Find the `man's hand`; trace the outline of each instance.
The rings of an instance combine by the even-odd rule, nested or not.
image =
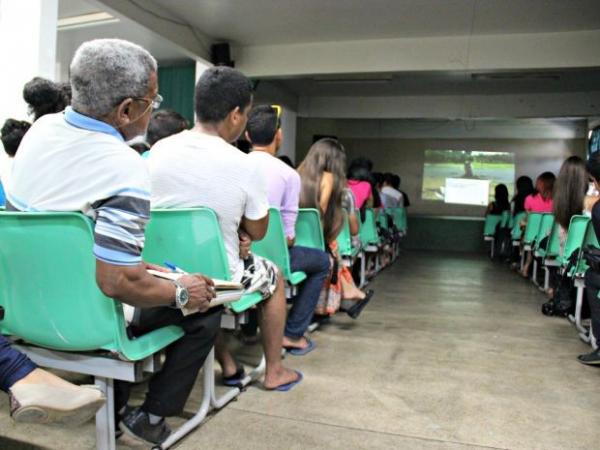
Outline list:
[[[240,245],[239,243],[239,255],[241,259],[246,259],[250,253],[250,249],[252,241],[248,233],[242,230],[239,230],[238,233]]]
[[[197,309],[201,312],[205,312],[209,309],[210,301],[216,297],[216,293],[213,280],[200,274],[192,274],[188,275],[184,275],[177,280],[188,290],[189,300],[185,308],[193,309]]]

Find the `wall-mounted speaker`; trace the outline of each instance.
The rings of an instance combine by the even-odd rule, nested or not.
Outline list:
[[[228,43],[218,43],[211,45],[211,61],[214,65],[219,66],[224,66],[235,67],[235,62],[231,60],[230,51],[230,47]]]

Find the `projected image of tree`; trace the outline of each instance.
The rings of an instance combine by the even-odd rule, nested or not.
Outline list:
[[[493,152],[446,150],[426,150],[423,175],[422,198],[428,200],[446,201],[448,203],[457,203],[483,205],[493,198],[494,188],[499,183],[506,184],[511,195],[514,188],[514,154],[507,152]]]

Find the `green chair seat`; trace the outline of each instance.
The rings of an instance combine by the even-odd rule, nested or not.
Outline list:
[[[374,212],[370,207],[365,210],[365,218],[361,226],[359,234],[361,240],[365,246],[373,245],[376,246],[380,244],[380,239],[377,231]]]
[[[307,277],[306,273],[299,271],[297,272],[292,272],[290,275],[290,280],[289,280],[292,285],[296,285],[304,281]]]
[[[251,248],[253,253],[269,260],[276,264],[283,274],[285,280],[292,285],[296,285],[305,279],[306,275],[300,272],[295,276],[291,269],[289,254],[282,218],[280,212],[277,208],[269,208],[269,222],[266,234],[262,240],[253,242]],[[298,274],[304,275],[303,277]]]
[[[574,251],[580,252],[585,238],[588,225],[590,218],[583,215],[574,215],[571,219],[562,255],[560,255],[557,259],[559,263],[563,267],[567,265],[569,257]]]
[[[317,209],[307,208],[299,208],[295,230],[296,234],[295,241],[295,245],[318,249],[324,251],[326,247],[321,223],[320,214]]]
[[[520,240],[522,236],[522,229],[520,224],[525,218],[527,214],[528,213],[522,212],[520,212],[514,216],[512,220],[511,237],[514,240]]]
[[[545,249],[541,248],[538,248],[538,254],[542,257],[548,259],[553,259],[557,258],[560,254],[560,225],[555,221],[553,225],[549,236],[548,243]]]
[[[344,221],[340,232],[337,237],[338,250],[339,254],[343,257],[347,257],[354,258],[360,253],[360,249],[353,247],[349,224],[348,215],[346,211],[344,211],[343,216]]]
[[[156,353],[182,336],[183,332],[179,327],[169,326],[151,332],[132,340],[128,337],[121,303],[106,297],[97,286],[95,277],[96,261],[92,251],[94,242],[93,225],[90,219],[78,213],[46,213],[0,212],[0,276],[3,281],[0,285],[0,304],[4,309],[4,318],[0,323],[3,334],[14,336],[34,345],[56,350],[78,352],[104,350],[118,354],[124,359],[138,361]]]
[[[210,277],[225,280],[231,280],[231,276],[221,232],[216,214],[209,208],[195,208],[193,209],[177,209],[153,210],[145,233],[146,241],[143,256],[146,261],[162,265],[166,259],[189,272],[201,273]],[[262,301],[261,295],[257,293],[244,294],[241,299],[227,304],[227,307],[237,313],[242,312]]]
[[[489,214],[485,216],[484,229],[484,237],[494,236],[496,234],[496,230],[498,226],[502,221],[502,215],[497,215]]]

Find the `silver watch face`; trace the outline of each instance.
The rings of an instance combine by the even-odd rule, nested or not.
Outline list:
[[[177,283],[176,286],[177,286],[176,293],[176,300],[178,307],[182,308],[186,305],[189,299],[189,294],[186,288],[181,285]]]

